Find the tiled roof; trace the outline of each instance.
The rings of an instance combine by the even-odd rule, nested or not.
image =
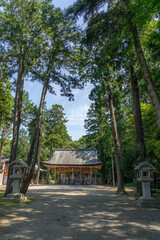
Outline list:
[[[45,164],[50,165],[57,165],[74,166],[90,166],[102,164],[101,162],[98,162],[97,157],[97,153],[95,149],[55,149],[55,150],[52,157],[51,157],[49,161],[42,162]]]

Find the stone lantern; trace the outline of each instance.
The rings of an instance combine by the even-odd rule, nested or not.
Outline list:
[[[22,179],[24,179],[26,175],[27,169],[29,169],[28,165],[22,161],[18,160],[16,160],[10,164],[10,168],[12,173],[10,176],[11,179],[13,179],[13,184],[12,193],[19,193],[20,191],[20,190]]]
[[[151,178],[151,170],[153,170],[155,169],[151,164],[146,161],[139,163],[135,168],[134,170],[138,171],[139,175],[139,178],[138,176],[137,181],[142,182],[142,188],[143,194],[139,199],[137,203],[137,205],[144,207],[156,207],[157,205],[157,201],[151,196],[151,192],[150,185],[153,180],[153,178]]]
[[[13,179],[13,182],[12,193],[11,193],[6,196],[8,202],[8,199],[12,200],[10,201],[22,202],[26,201],[26,197],[25,199],[24,194],[21,194],[20,191],[22,180],[27,176],[29,169],[28,165],[22,161],[18,160],[14,160],[10,165],[10,169],[11,173],[9,177],[9,178]]]

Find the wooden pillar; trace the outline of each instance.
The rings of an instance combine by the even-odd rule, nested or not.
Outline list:
[[[70,172],[68,172],[68,186],[70,183]]]
[[[61,184],[61,173],[59,173],[59,184]]]
[[[49,183],[49,178],[50,168],[47,168],[46,181],[48,185]]]
[[[57,183],[57,172],[55,167],[55,183]]]
[[[95,183],[97,186],[97,173],[95,171]]]
[[[55,179],[57,185],[58,182],[58,174],[56,172],[56,178]]]
[[[66,177],[67,179],[68,172],[66,172]],[[67,185],[67,180],[66,183]]]
[[[57,173],[57,184],[59,184],[59,173]]]
[[[92,184],[92,167],[90,167],[90,184]]]
[[[66,184],[66,173],[64,173],[64,184]]]
[[[82,170],[80,166],[80,185],[82,185]]]
[[[72,169],[72,174],[71,181],[73,185],[73,167]]]

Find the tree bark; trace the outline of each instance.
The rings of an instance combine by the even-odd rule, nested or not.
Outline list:
[[[38,153],[38,163],[37,164],[38,166],[36,180],[36,184],[39,184],[40,172],[40,144],[39,142]]]
[[[12,142],[10,159],[10,163],[11,163],[16,159],[16,155],[18,142],[19,131],[21,119],[22,103],[23,92],[24,82],[24,58],[25,57],[21,56],[19,64],[19,69],[17,78],[16,89],[15,101],[14,110],[14,114],[13,131],[13,135]],[[8,177],[7,182],[6,191],[5,195],[11,192],[12,186],[12,181],[9,177],[11,173],[10,169],[9,167],[8,173]]]
[[[3,143],[4,145],[3,141],[4,135],[4,131],[5,131],[3,127],[1,136],[0,149],[0,170],[1,168],[1,163],[2,157],[2,153]]]
[[[33,175],[35,166],[37,159],[38,149],[39,143],[40,129],[42,117],[42,112],[45,98],[47,91],[47,89],[49,81],[50,75],[50,70],[51,62],[52,56],[49,62],[43,87],[40,104],[39,109],[39,113],[36,125],[35,133],[33,138],[32,142],[28,159],[28,161],[27,161],[30,167],[30,173],[26,180],[22,183],[21,192],[25,194],[27,191]],[[32,159],[32,155],[33,157],[33,162]],[[33,155],[34,153],[34,157]]]
[[[136,75],[135,68],[132,66],[130,67],[131,83],[132,90],[133,102],[134,117],[136,136],[136,140],[138,147],[138,151],[137,164],[141,162],[145,161],[146,157],[146,151],[145,146],[144,135],[142,119],[140,104],[139,95],[138,83]],[[142,195],[142,183],[137,181],[137,195],[140,196]]]
[[[114,144],[115,153],[116,165],[117,178],[118,182],[118,186],[117,193],[125,193],[124,184],[123,172],[121,168],[121,157],[120,146],[118,136],[116,121],[114,111],[113,100],[111,94],[108,94],[109,98],[109,102],[110,114],[111,120],[112,132]]]
[[[114,173],[114,162],[113,162],[113,156],[111,155],[111,159],[112,159],[112,181],[113,181],[113,184],[112,185],[113,185],[113,187],[115,187],[115,173]],[[111,153],[112,154],[112,153]]]
[[[148,91],[151,97],[155,112],[156,113],[157,121],[159,127],[160,129],[160,101],[157,94],[156,90],[155,90],[151,74],[145,58],[143,50],[141,44],[137,28],[135,24],[133,23],[132,16],[133,15],[129,14],[128,19],[128,23],[130,27],[131,32],[133,36],[134,44],[135,48],[139,61],[142,73],[147,86]],[[122,1],[125,5],[128,11],[129,9],[129,1],[127,0],[122,0]]]
[[[142,119],[140,104],[139,95],[138,83],[136,75],[135,69],[132,65],[130,68],[131,82],[132,91],[133,101],[134,118],[135,126],[136,136],[136,140],[139,150],[138,158],[137,159],[137,163],[144,161],[145,161],[146,155],[145,143],[144,139],[144,135]]]
[[[17,147],[18,141],[19,131],[21,119],[22,103],[23,92],[24,82],[24,62],[23,55],[20,60],[19,67],[18,75],[17,79],[16,90],[15,102],[14,109],[14,114],[13,131],[13,135],[11,151],[10,159],[10,163],[14,161],[16,158]]]

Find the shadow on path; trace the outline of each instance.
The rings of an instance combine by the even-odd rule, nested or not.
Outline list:
[[[117,195],[112,188],[101,186],[78,186],[46,185],[41,185],[39,186],[31,186],[27,194],[27,195],[35,198],[35,200],[28,204],[7,207],[1,206],[0,209],[0,240],[7,239],[30,240],[34,239],[39,240],[53,240],[95,240],[93,239],[101,240],[105,239],[112,240],[130,239],[141,240],[145,239],[160,240],[160,210],[152,209],[146,209],[140,208],[135,205],[135,201],[132,195],[122,196]]]

